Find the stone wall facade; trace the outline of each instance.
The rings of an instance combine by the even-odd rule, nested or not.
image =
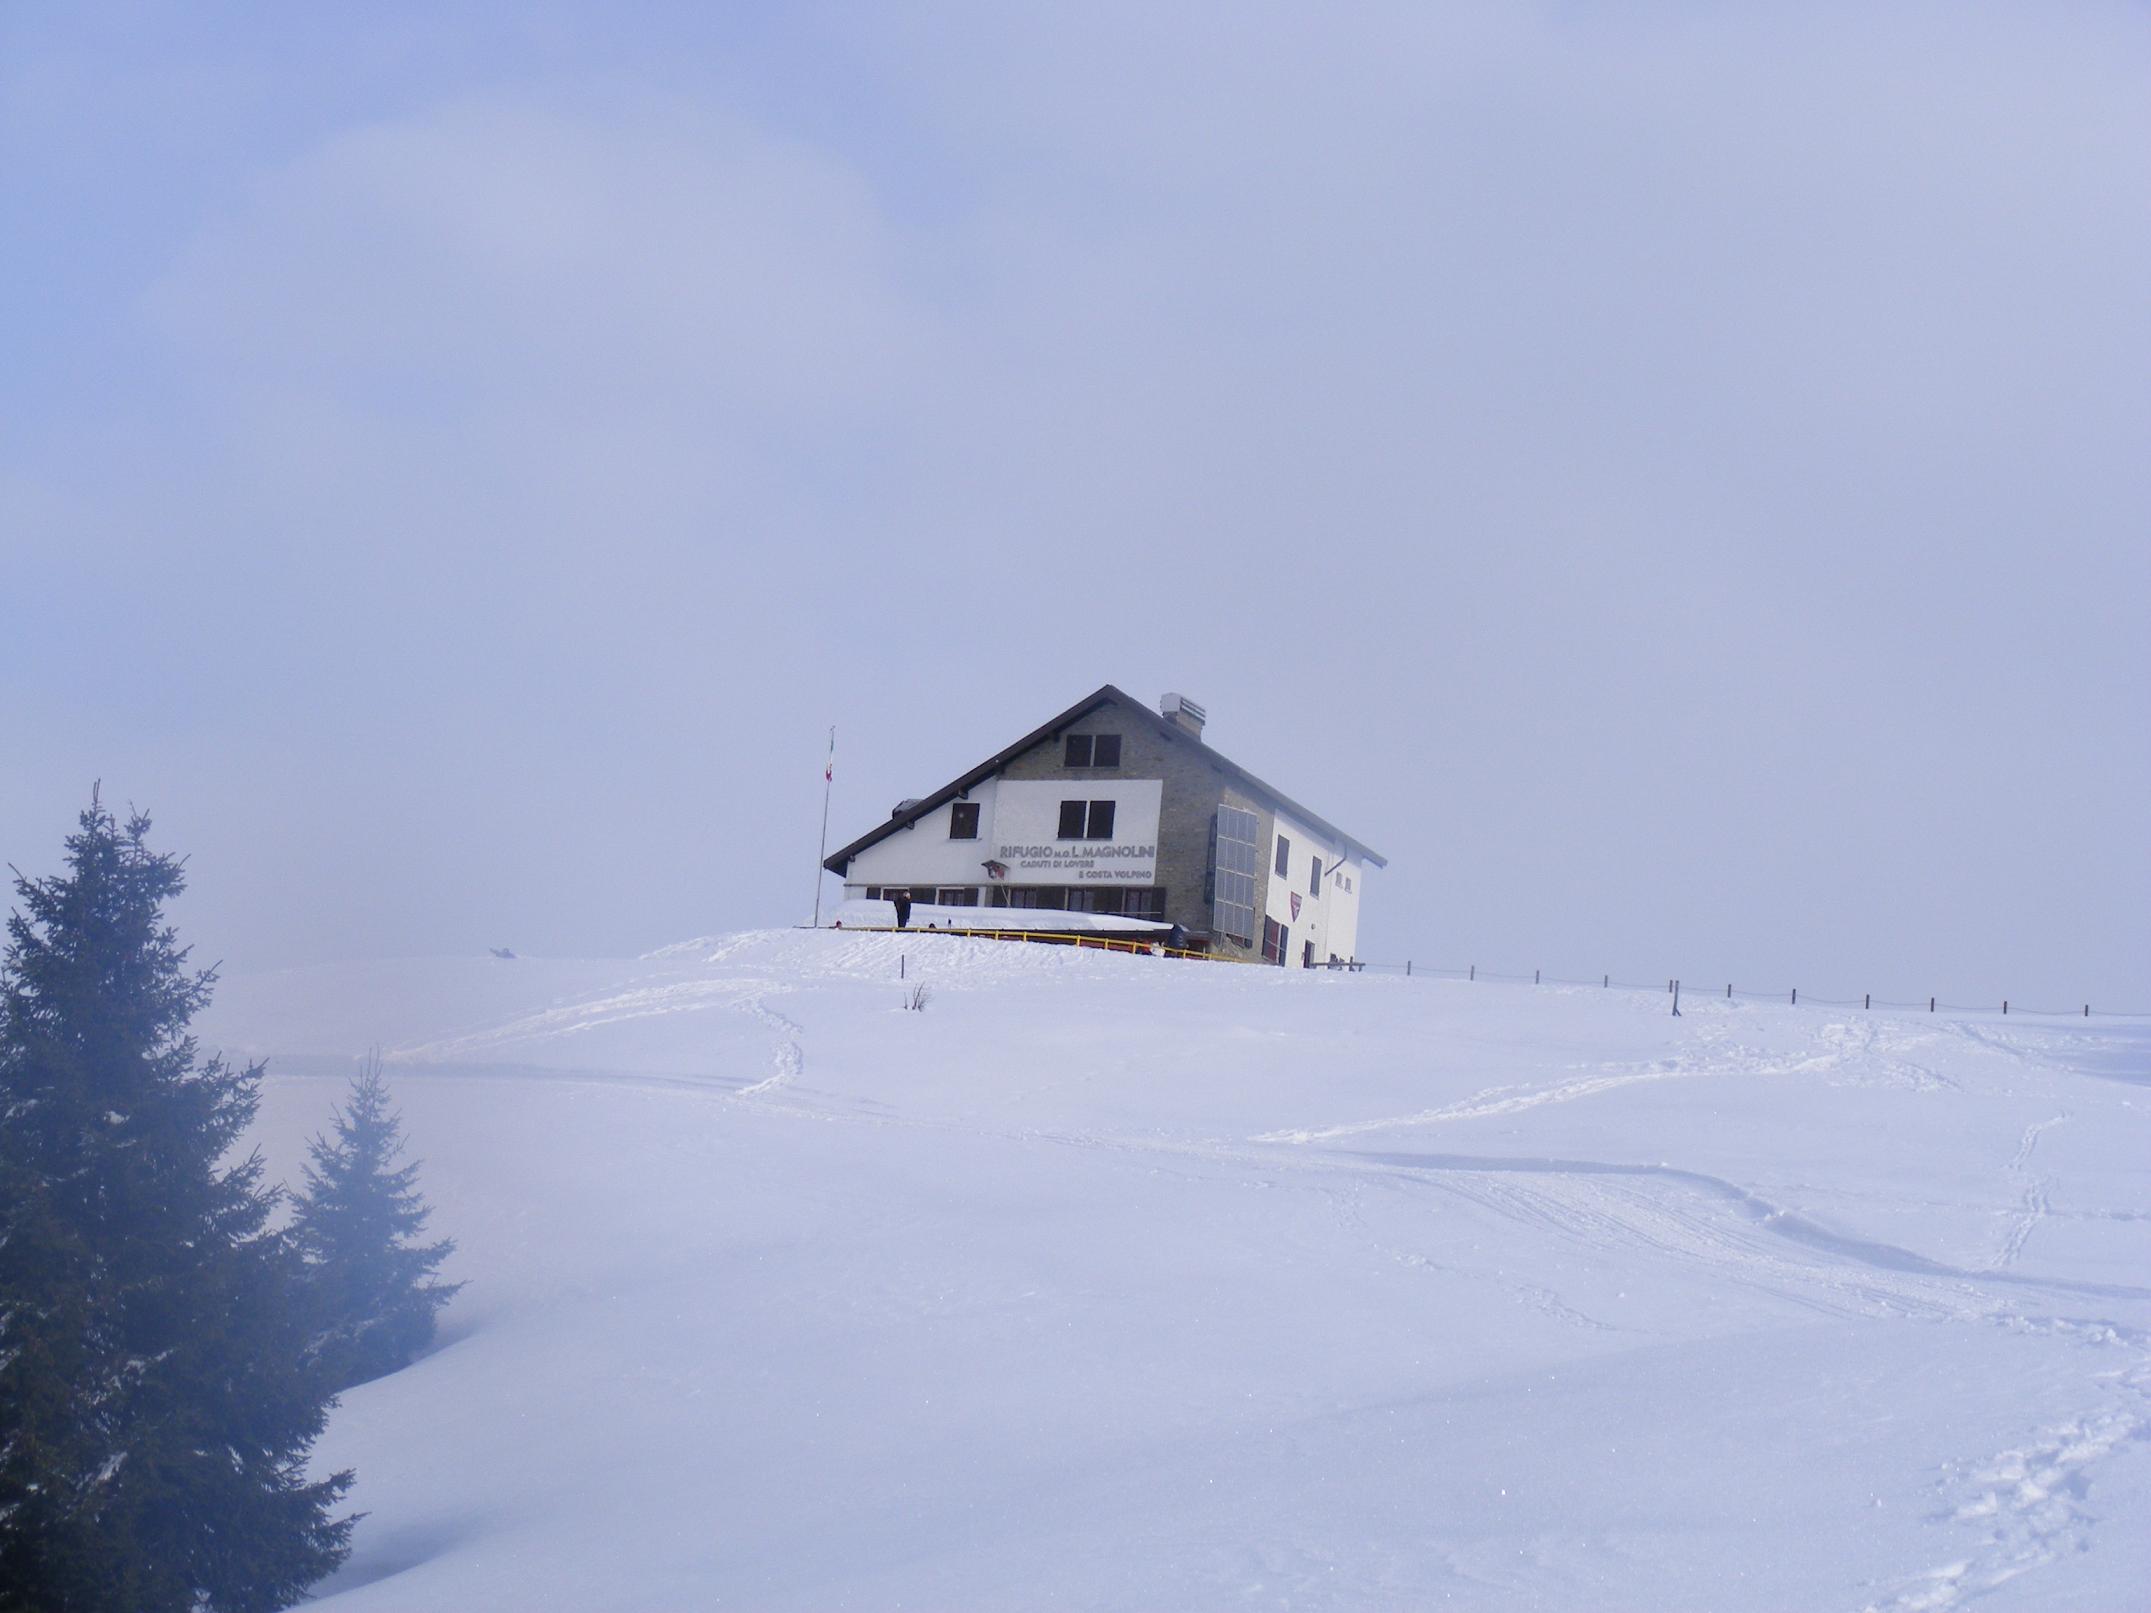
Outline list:
[[[1006,779],[1079,782],[1107,778],[1156,778],[1163,781],[1156,882],[1165,892],[1165,917],[1196,935],[1211,932],[1210,878],[1212,822],[1221,801],[1256,813],[1262,824],[1260,845],[1268,846],[1274,837],[1274,820],[1264,804],[1236,787],[1223,767],[1211,758],[1198,740],[1182,741],[1163,736],[1146,720],[1129,720],[1110,703],[1090,712],[1010,760],[1000,772]],[[1070,734],[1118,734],[1121,740],[1120,766],[1112,768],[1065,766],[1065,738]],[[1259,955],[1259,933],[1247,949],[1218,936],[1211,949],[1232,956]],[[1264,911],[1270,872],[1266,856],[1258,859],[1256,913]]]

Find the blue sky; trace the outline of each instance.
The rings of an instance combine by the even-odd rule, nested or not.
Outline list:
[[[2148,30],[2138,6],[2029,6],[1114,8],[380,8],[83,7],[0,17],[0,254],[14,311],[0,384],[0,852],[43,868],[92,779],[149,807],[196,867],[188,933],[239,967],[381,952],[622,949],[802,915],[810,898],[823,733],[841,729],[834,833],[845,839],[1103,681],[1203,700],[1217,745],[1392,856],[1370,888],[1367,951],[1449,962],[1996,998],[2151,998],[2151,689],[2142,619],[2151,576]]]

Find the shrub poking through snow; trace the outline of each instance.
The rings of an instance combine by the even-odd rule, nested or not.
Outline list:
[[[313,1139],[293,1231],[305,1259],[315,1303],[315,1351],[340,1389],[404,1368],[432,1341],[438,1311],[462,1285],[438,1282],[434,1274],[454,1247],[453,1240],[418,1242],[430,1213],[416,1188],[417,1161],[396,1164],[403,1150],[400,1118],[391,1106],[378,1054],[369,1055],[351,1086],[347,1107],[334,1115],[334,1137]]]
[[[260,1157],[223,1162],[254,1116],[261,1069],[200,1060],[187,1025],[208,998],[214,972],[192,972],[162,909],[185,885],[179,860],[148,850],[144,816],[122,825],[94,798],[68,843],[65,875],[18,882],[0,983],[0,1609],[114,1613],[255,1613],[287,1606],[346,1557],[351,1521],[331,1518],[351,1475],[308,1481],[305,1456],[323,1427],[333,1391],[309,1359],[303,1272],[291,1241],[268,1226],[279,1191],[263,1185]]]

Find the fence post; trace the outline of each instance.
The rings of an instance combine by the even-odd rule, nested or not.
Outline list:
[[[1871,1009],[1871,993],[1863,995],[1863,1009]]]
[[[1930,998],[1930,1013],[1935,1012],[1936,1000],[1932,995]]]
[[[2002,1005],[2002,1012],[2005,1017],[2009,1011],[2008,1002],[2005,998]]]
[[[1534,975],[1534,985],[1541,984],[1541,971],[1535,968]]]
[[[1469,965],[1468,976],[1468,980],[1475,981],[1475,964]]]
[[[900,981],[906,978],[907,970],[907,956],[904,954],[900,954]]]
[[[1672,1017],[1682,1017],[1679,1002],[1679,984],[1676,978],[1672,983]]]
[[[1733,996],[1733,987],[1730,982],[1727,987],[1727,999],[1731,1000]]]
[[[2088,1003],[2084,1006],[2083,1015],[2088,1018],[2090,1012]]]
[[[1791,1005],[1797,1006],[1798,995],[1797,988],[1792,988],[1791,993]]]
[[[1610,988],[1610,973],[1602,977],[1602,988]]]

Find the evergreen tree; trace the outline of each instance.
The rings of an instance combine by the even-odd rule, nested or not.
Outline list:
[[[417,1162],[395,1164],[403,1151],[400,1118],[391,1106],[378,1055],[370,1055],[353,1082],[347,1107],[334,1116],[334,1140],[315,1137],[292,1230],[305,1256],[315,1297],[315,1349],[340,1389],[401,1369],[431,1342],[438,1311],[462,1285],[437,1282],[433,1276],[454,1246],[453,1240],[418,1243],[429,1213],[416,1187]]]
[[[7,1613],[249,1613],[287,1606],[346,1556],[352,1520],[331,1517],[350,1475],[309,1482],[304,1463],[334,1397],[319,1369],[307,1363],[303,1268],[291,1240],[268,1227],[279,1193],[263,1184],[259,1156],[223,1163],[254,1115],[261,1069],[199,1059],[187,1024],[208,998],[214,971],[191,972],[162,906],[185,886],[180,861],[148,849],[146,817],[120,825],[95,797],[68,843],[65,875],[17,882],[0,976],[0,1609]]]

